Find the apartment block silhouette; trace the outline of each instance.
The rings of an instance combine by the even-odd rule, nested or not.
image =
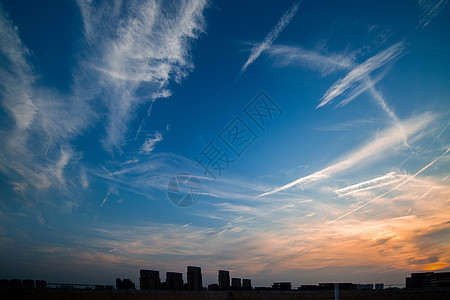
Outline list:
[[[230,288],[230,278],[229,271],[223,270],[219,270],[218,273],[218,279],[219,289],[222,290],[229,290]]]
[[[192,266],[188,266],[187,269],[187,285],[189,290],[198,291],[199,291],[203,290],[201,269],[200,267]]]
[[[231,289],[234,290],[240,290],[241,288],[241,278],[232,278],[231,285]]]
[[[183,280],[182,273],[174,272],[166,272],[166,289],[169,290],[182,290],[183,288]]]
[[[159,273],[159,271],[153,270],[140,270],[140,289],[143,290],[159,290],[161,287],[161,283]]]

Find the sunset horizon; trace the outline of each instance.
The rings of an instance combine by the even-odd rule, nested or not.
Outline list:
[[[446,0],[390,1],[332,1],[116,0],[112,1],[80,0],[55,1],[0,0],[0,279],[41,279],[56,283],[114,284],[116,278],[128,278],[139,284],[139,270],[186,273],[186,266],[201,266],[204,287],[217,282],[217,270],[228,270],[233,277],[251,279],[253,286],[270,286],[275,282],[292,282],[293,287],[329,282],[405,284],[405,278],[416,272],[450,272],[450,37],[450,6]]]

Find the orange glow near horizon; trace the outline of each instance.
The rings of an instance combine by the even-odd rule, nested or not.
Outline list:
[[[450,265],[445,263],[434,263],[429,265],[428,265],[422,270],[427,271],[435,271],[443,269],[449,267]]]

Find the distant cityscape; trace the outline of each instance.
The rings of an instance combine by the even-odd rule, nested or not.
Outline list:
[[[98,285],[63,283],[49,283],[45,280],[38,280],[0,279],[0,291],[11,290],[29,289],[42,290],[51,289],[74,290],[74,289],[111,291],[115,290],[168,291],[193,291],[197,292],[206,291],[310,291],[345,290],[356,290],[361,291],[391,289],[400,289],[400,287],[392,286],[385,287],[384,283],[370,283],[366,284],[338,282],[329,283],[320,283],[316,285],[301,285],[294,289],[291,282],[274,282],[271,286],[253,287],[251,279],[245,278],[230,277],[230,271],[226,270],[218,270],[218,278],[217,283],[209,284],[206,288],[203,284],[201,267],[195,266],[187,266],[186,283],[183,279],[183,273],[175,272],[166,272],[166,276],[165,281],[162,281],[158,270],[153,270],[141,269],[139,273],[139,284],[138,289],[134,282],[127,278],[116,278],[115,285]],[[438,288],[450,288],[450,272],[424,272],[420,273],[411,273],[411,276],[405,278],[405,289]]]

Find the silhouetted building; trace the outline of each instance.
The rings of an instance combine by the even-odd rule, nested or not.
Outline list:
[[[35,287],[34,282],[34,280],[28,279],[26,280],[24,280],[22,281],[24,289],[25,288],[29,288],[33,289]]]
[[[433,272],[426,272],[422,273],[411,273],[411,287],[414,288],[426,288],[430,287],[430,275],[434,274],[433,273]]]
[[[218,284],[211,284],[209,285],[208,286],[208,290],[211,291],[219,291],[220,289]]]
[[[441,287],[450,287],[450,272],[442,272],[438,273],[430,272],[425,272],[421,273],[411,273],[411,277],[406,277],[406,288],[420,288]]]
[[[219,270],[218,273],[218,284],[220,289],[223,290],[229,290],[230,288],[230,278],[229,271],[223,270]]]
[[[322,290],[334,290],[335,288],[335,284],[333,283],[319,283],[319,288]]]
[[[199,291],[203,290],[202,281],[202,276],[201,269],[200,267],[192,266],[188,266],[187,269],[187,281],[188,289],[190,290]]]
[[[292,286],[291,282],[276,282],[272,284],[272,289],[277,290],[291,290]]]
[[[300,290],[304,291],[315,290],[319,290],[321,289],[319,285],[302,285],[297,289]]]
[[[355,290],[357,289],[357,285],[353,283],[338,283],[339,287],[339,290]],[[373,289],[373,286],[372,287]]]
[[[431,275],[430,276],[430,286],[433,287],[450,287],[450,272],[442,272],[438,273],[434,273]]]
[[[119,290],[131,290],[135,289],[135,284],[129,279],[125,279],[121,280],[120,278],[116,278],[116,288]]]
[[[166,272],[166,289],[169,290],[182,290],[183,288],[183,280],[182,273],[174,272]]]
[[[46,289],[46,281],[44,280],[35,280],[35,287],[38,289]]]
[[[383,290],[384,288],[384,284],[382,283],[376,283],[375,286],[375,290]]]
[[[9,281],[10,288],[17,289],[22,288],[22,281],[17,279],[13,279]]]
[[[251,279],[243,279],[242,282],[242,289],[245,290],[252,290]]]
[[[9,289],[9,280],[5,279],[0,279],[0,289]]]
[[[412,288],[412,278],[410,277],[406,277],[405,280],[405,288],[410,289],[408,288]]]
[[[17,279],[7,280],[8,279],[4,279],[0,280],[0,288],[3,289],[21,289],[22,287],[22,281]]]
[[[231,289],[234,290],[240,290],[241,288],[241,278],[232,278],[231,281]]]
[[[356,285],[357,290],[373,290],[374,286],[373,284],[357,284],[357,287]]]
[[[140,270],[140,290],[159,290],[160,288],[161,283],[159,273],[159,271],[153,270]]]

